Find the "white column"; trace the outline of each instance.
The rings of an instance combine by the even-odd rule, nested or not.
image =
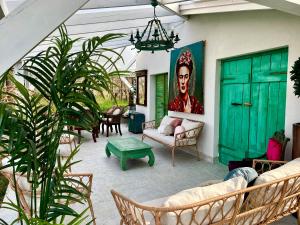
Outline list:
[[[7,16],[0,21],[0,75],[2,74],[21,59],[59,26],[90,0],[53,0],[49,1],[41,0],[27,0]]]

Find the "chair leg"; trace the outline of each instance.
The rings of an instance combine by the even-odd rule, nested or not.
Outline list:
[[[81,142],[81,130],[79,128],[78,133],[78,144],[82,143]]]
[[[175,147],[173,147],[172,150],[172,165],[174,168],[175,164]]]
[[[75,138],[73,140],[74,146],[76,149],[77,146]]]
[[[89,196],[87,199],[91,214],[93,221],[93,225],[96,225],[96,219],[94,213],[92,202]]]
[[[102,136],[104,133],[104,123],[102,123]]]
[[[117,123],[115,126],[116,133],[118,133]]]
[[[118,127],[120,135],[122,136],[121,127],[120,123],[119,125],[118,123]]]
[[[92,137],[95,144],[97,142],[96,137],[96,135],[94,131],[92,131]]]
[[[111,126],[107,125],[106,132],[106,137],[110,136],[109,135],[109,131],[110,127]]]
[[[72,152],[73,148],[72,147],[72,142],[69,140],[70,151]]]
[[[95,130],[96,134],[96,138],[99,138],[100,128],[98,126]]]
[[[113,132],[113,127],[114,126],[110,125],[111,132]]]

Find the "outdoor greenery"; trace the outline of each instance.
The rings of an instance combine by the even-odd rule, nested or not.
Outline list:
[[[87,188],[83,183],[64,176],[69,167],[75,163],[70,159],[79,151],[79,146],[63,164],[57,156],[61,135],[72,133],[67,127],[76,126],[90,130],[95,120],[99,118],[100,107],[96,100],[96,93],[100,95],[104,92],[110,92],[111,76],[120,76],[124,72],[119,71],[110,55],[116,55],[117,59],[122,59],[118,53],[102,46],[107,42],[122,36],[122,34],[108,34],[101,37],[96,37],[83,41],[81,50],[76,52],[71,51],[74,45],[82,41],[78,39],[73,40],[68,36],[66,28],[62,26],[59,30],[60,36],[53,39],[53,45],[36,56],[28,59],[22,68],[24,72],[18,74],[30,83],[36,90],[33,94],[8,72],[1,77],[0,86],[5,86],[9,80],[16,91],[0,94],[10,96],[11,101],[0,104],[0,159],[9,155],[9,164],[0,168],[13,167],[13,181],[16,182],[17,177],[21,174],[26,176],[31,188],[30,212],[26,212],[22,209],[19,193],[16,192],[17,204],[7,202],[4,206],[19,212],[19,218],[14,218],[22,224],[64,224],[66,216],[70,218],[68,224],[81,224],[86,217],[85,210],[81,212],[75,211],[67,204],[71,201],[82,203],[86,200],[82,190]],[[74,181],[81,191],[71,186]],[[4,220],[0,220],[4,224]]]
[[[111,108],[114,104],[115,105],[123,107],[128,106],[128,101],[126,100],[114,100],[106,98],[104,98],[100,96],[96,96],[96,100],[99,105],[102,112],[104,112]]]
[[[291,80],[294,81],[294,87],[293,85],[294,90],[294,94],[299,97],[300,97],[300,58],[297,59],[299,60],[296,60],[293,67],[292,66],[291,76]]]

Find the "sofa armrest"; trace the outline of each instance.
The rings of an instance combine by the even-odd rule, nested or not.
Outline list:
[[[153,121],[149,121],[142,123],[142,126],[143,130],[148,129],[155,129],[156,127],[156,120],[151,120]]]
[[[72,187],[86,195],[86,197],[90,197],[92,191],[93,175],[92,173],[67,173],[63,175],[65,176],[64,177],[68,179],[69,177],[69,183]]]
[[[288,162],[286,161],[278,161],[268,160],[254,159],[253,161],[252,168],[253,168],[258,172],[256,173],[261,174],[263,173],[279,167],[279,166],[283,165]]]
[[[159,127],[162,119],[157,119],[159,120],[154,120],[148,121],[143,123],[142,126],[143,130],[148,129],[155,129]]]
[[[174,138],[175,138],[175,146],[182,146],[197,145],[197,141],[200,134],[202,130],[203,126],[202,126],[200,127],[199,127],[192,129],[176,134]]]
[[[180,137],[184,137],[186,139],[192,139],[196,138],[196,140],[199,136],[203,128],[203,126],[199,127],[193,129],[187,130],[183,132],[179,133],[175,135],[175,141],[178,140],[183,139]]]

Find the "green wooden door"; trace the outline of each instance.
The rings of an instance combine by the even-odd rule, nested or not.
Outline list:
[[[251,59],[244,59],[232,61],[227,61],[222,64],[222,74],[221,101],[221,110],[220,139],[220,159],[222,163],[233,159],[240,159],[244,158],[248,150],[249,122],[249,107],[244,107],[244,103],[250,101],[250,86],[249,82],[251,73]]]
[[[156,120],[161,118],[165,115],[167,115],[168,93],[168,74],[160,74],[155,76],[156,78],[156,101],[155,110],[156,108],[155,118]]]
[[[220,118],[220,132],[219,145],[220,161],[225,164],[230,160],[239,160],[245,157],[255,157],[264,154],[266,150],[268,138],[270,138],[276,130],[284,129],[287,67],[287,49],[280,50],[258,54],[237,59],[222,61],[221,99]]]

